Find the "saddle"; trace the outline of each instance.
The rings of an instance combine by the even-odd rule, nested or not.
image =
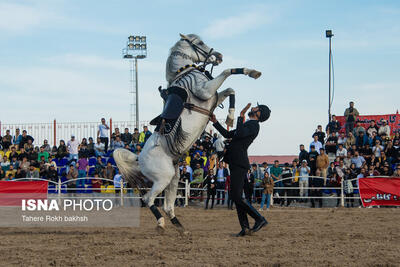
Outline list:
[[[159,86],[160,95],[164,100],[165,103],[161,114],[152,120],[151,119],[150,125],[155,125],[157,126],[155,130],[159,131],[164,120],[164,126],[163,133],[169,133],[174,126],[177,120],[181,114],[184,107],[184,103],[186,102],[188,95],[185,89],[178,87],[174,86],[166,89],[161,89]]]

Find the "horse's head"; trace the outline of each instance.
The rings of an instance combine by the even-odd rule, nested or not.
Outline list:
[[[201,39],[198,35],[193,34],[183,35],[185,34],[180,34],[181,39],[180,42],[186,43],[188,48],[185,52],[189,55],[194,63],[201,63],[217,65],[221,63],[223,58],[222,54],[207,46]]]

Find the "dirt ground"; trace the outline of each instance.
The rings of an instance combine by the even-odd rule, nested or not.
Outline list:
[[[141,211],[141,226],[137,228],[99,228],[93,229],[83,228],[79,229],[63,228],[52,229],[0,228],[1,239],[0,244],[1,266],[153,266],[157,265],[180,266],[328,266],[400,266],[400,209],[343,209],[278,208],[263,212],[270,224],[252,236],[237,238],[231,235],[239,231],[236,212],[224,209],[205,210],[194,208],[177,208],[176,215],[191,233],[182,238],[168,221],[166,233],[159,235],[155,229],[155,220],[147,209]]]

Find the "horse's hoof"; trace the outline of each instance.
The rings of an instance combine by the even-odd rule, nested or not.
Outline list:
[[[249,76],[255,79],[257,79],[263,74],[260,72],[255,70],[251,70],[249,74]]]
[[[190,236],[190,232],[186,230],[183,228],[177,228],[177,230],[180,235],[180,236],[184,237],[185,235],[185,237]]]
[[[165,221],[163,217],[162,217],[158,219],[157,224],[157,231],[160,233],[158,234],[163,234],[165,231]]]
[[[183,237],[190,237],[190,232],[188,231],[182,231],[184,232],[180,232],[180,236]]]

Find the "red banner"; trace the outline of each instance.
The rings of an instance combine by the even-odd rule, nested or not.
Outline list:
[[[400,206],[400,178],[389,178],[375,177],[373,178],[361,178],[358,180],[359,184],[359,191],[361,200],[364,207],[373,206]]]
[[[48,181],[0,181],[0,206],[21,206],[22,199],[47,199]]]
[[[391,130],[391,135],[394,135],[396,131],[400,131],[400,114],[397,112],[396,114],[378,115],[361,115],[356,119],[361,121],[361,125],[367,130],[371,121],[371,120],[375,120],[376,123],[379,127],[383,125],[382,121],[384,120],[388,121],[388,125],[390,126]],[[341,128],[340,132],[345,132],[345,117],[343,116],[336,116],[337,119],[340,123],[342,128]]]

